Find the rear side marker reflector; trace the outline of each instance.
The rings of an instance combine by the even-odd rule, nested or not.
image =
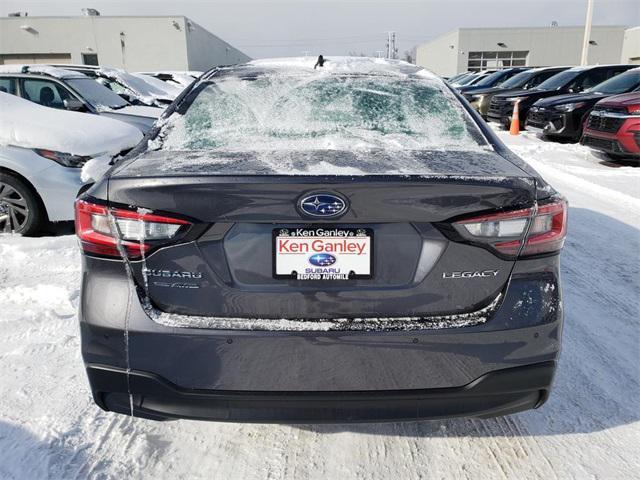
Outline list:
[[[458,221],[453,224],[457,231],[464,239],[479,243],[485,243],[503,255],[514,256],[527,256],[555,252],[561,250],[566,235],[567,213],[567,206],[566,201],[561,200],[551,203],[540,205],[536,208],[531,208],[475,217]]]
[[[162,245],[163,241],[169,241],[176,237],[180,229],[191,224],[184,220],[138,211],[111,208],[81,200],[77,200],[75,205],[76,225],[76,232],[84,252],[107,256],[121,257],[118,242],[130,258],[137,258],[148,251],[153,247]]]

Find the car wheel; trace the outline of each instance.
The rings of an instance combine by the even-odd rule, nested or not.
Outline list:
[[[13,175],[4,173],[0,173],[0,232],[5,233],[18,233],[24,235],[32,235],[45,226],[46,220],[43,207],[40,200],[28,185],[21,179]]]

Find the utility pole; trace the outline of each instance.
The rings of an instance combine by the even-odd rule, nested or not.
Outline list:
[[[594,0],[588,0],[587,8],[587,12],[585,24],[584,36],[582,49],[581,62],[580,64],[583,66],[588,64],[588,52],[591,32],[593,12],[593,4]]]
[[[396,38],[396,32],[392,31],[388,31],[387,33],[386,54],[386,58],[391,59],[395,59],[397,55]]]

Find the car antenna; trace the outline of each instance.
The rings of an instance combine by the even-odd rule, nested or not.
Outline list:
[[[323,68],[325,60],[323,56],[324,55],[319,55],[316,63],[314,67],[315,70],[318,66]]]

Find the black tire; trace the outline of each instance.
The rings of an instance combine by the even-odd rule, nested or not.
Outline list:
[[[23,180],[17,176],[8,173],[0,172],[0,233],[17,233],[27,236],[35,234],[47,226],[47,219],[44,207],[40,199],[30,186]]]

